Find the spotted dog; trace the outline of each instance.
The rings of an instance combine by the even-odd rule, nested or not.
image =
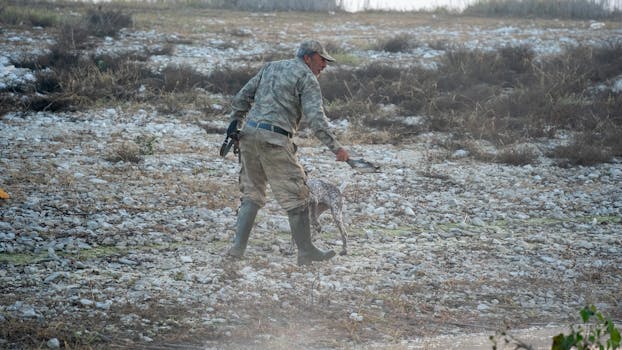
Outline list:
[[[345,184],[341,189],[330,183],[317,179],[313,178],[306,181],[311,193],[310,204],[310,217],[311,223],[318,235],[322,230],[319,221],[319,216],[325,211],[330,209],[337,226],[341,234],[342,244],[342,250],[339,255],[347,255],[346,247],[347,243],[347,232],[343,220],[343,196],[342,192]]]

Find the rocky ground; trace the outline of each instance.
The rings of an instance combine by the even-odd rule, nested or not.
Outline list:
[[[622,320],[622,187],[622,164],[619,160],[591,167],[557,167],[543,155],[535,165],[515,166],[475,161],[466,151],[448,151],[442,147],[444,134],[421,134],[405,145],[372,145],[348,142],[348,123],[342,122],[335,126],[355,157],[362,157],[382,167],[379,173],[359,173],[340,162],[311,138],[299,138],[301,160],[313,176],[345,187],[345,216],[349,232],[349,254],[309,267],[298,267],[289,252],[290,238],[286,214],[271,200],[259,214],[245,258],[235,262],[223,256],[232,239],[238,200],[236,159],[231,155],[224,159],[217,156],[223,135],[206,133],[206,125],[225,127],[225,119],[205,122],[196,112],[174,117],[143,106],[118,105],[68,113],[13,112],[0,116],[0,186],[12,196],[0,202],[0,347],[14,349],[34,347],[188,349],[484,349],[492,346],[486,338],[506,326],[536,343],[549,344],[547,337],[577,320],[582,306],[592,303],[615,320]],[[3,31],[3,48],[22,46],[31,51],[46,35]],[[323,248],[341,249],[338,231],[328,213],[321,217],[325,232],[315,240]],[[10,68],[5,57],[3,72],[5,85],[29,80],[28,72]],[[143,147],[140,162],[115,162],[115,156]],[[589,36],[590,23],[579,23],[576,34]],[[532,145],[543,153],[556,139]],[[522,330],[538,328],[539,339]],[[459,32],[459,36],[476,36],[471,32]],[[369,53],[372,60],[385,54]]]

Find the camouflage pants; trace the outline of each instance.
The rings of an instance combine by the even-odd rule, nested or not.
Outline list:
[[[240,144],[241,165],[240,176],[240,188],[243,198],[250,200],[263,208],[266,202],[266,190],[268,184],[281,207],[286,211],[308,204],[310,195],[306,182],[306,175],[296,156],[296,147],[289,137],[267,130],[250,128],[243,128]]]

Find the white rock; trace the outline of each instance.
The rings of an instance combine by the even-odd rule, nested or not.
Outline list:
[[[349,315],[349,319],[358,322],[362,322],[364,318],[363,316],[358,314],[359,313],[353,312]]]
[[[404,209],[404,213],[409,216],[414,216],[416,215],[412,208],[408,207],[405,207]]]
[[[51,338],[53,339],[49,339],[46,344],[50,349],[56,349],[60,348],[60,343],[58,339],[56,338]]]

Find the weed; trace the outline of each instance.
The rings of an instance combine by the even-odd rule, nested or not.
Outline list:
[[[139,163],[142,159],[140,152],[140,146],[133,142],[124,142],[115,148],[110,154],[105,157],[106,160],[114,163],[123,161],[133,163]]]
[[[512,165],[517,165],[517,166],[536,163],[538,158],[538,152],[534,148],[530,147],[509,147],[509,148],[499,153],[496,158],[496,162]]]
[[[619,349],[621,340],[620,332],[611,319],[606,317],[593,305],[589,305],[580,310],[580,314],[583,324],[577,327],[571,326],[569,335],[561,333],[552,338],[552,350],[574,350],[605,349],[610,350]],[[493,344],[492,349],[494,350],[498,349],[499,339],[506,345],[514,346],[516,350],[520,349],[529,350],[534,348],[532,346],[516,338],[508,331],[506,326],[506,330],[497,332],[494,336],[489,337]]]
[[[154,155],[155,145],[158,141],[156,136],[150,135],[141,135],[136,137],[134,142],[139,146],[139,153],[142,155]]]
[[[556,147],[549,156],[551,156],[558,159],[560,165],[581,165],[588,166],[596,164],[608,162],[611,160],[612,154],[600,144],[600,137],[595,135],[592,133],[585,133],[575,137],[573,141],[569,144]]]

